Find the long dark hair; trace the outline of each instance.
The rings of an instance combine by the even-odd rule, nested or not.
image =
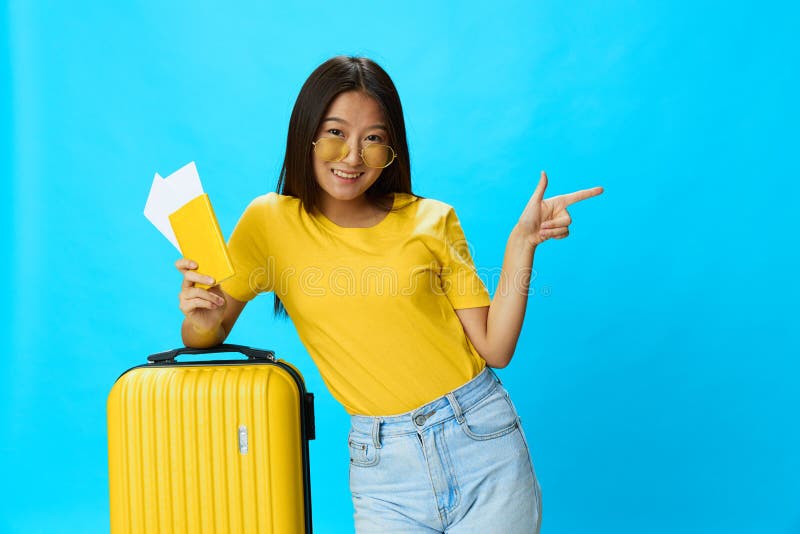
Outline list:
[[[280,194],[299,198],[306,212],[311,213],[318,209],[319,189],[315,176],[312,159],[312,144],[324,114],[333,100],[341,93],[354,90],[363,92],[377,101],[383,113],[388,131],[389,142],[398,156],[393,163],[383,170],[379,178],[365,193],[366,200],[381,210],[390,211],[391,207],[383,204],[389,193],[408,193],[420,198],[411,191],[410,161],[403,112],[399,96],[394,84],[388,74],[376,63],[368,58],[353,56],[337,56],[326,61],[313,71],[302,87],[294,105],[289,124],[285,157],[276,188]],[[276,292],[274,306],[275,316],[289,317]]]

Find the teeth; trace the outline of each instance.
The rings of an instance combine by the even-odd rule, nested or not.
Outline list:
[[[334,169],[333,172],[336,175],[343,178],[349,179],[353,179],[359,176],[360,174],[361,173],[350,174]]]

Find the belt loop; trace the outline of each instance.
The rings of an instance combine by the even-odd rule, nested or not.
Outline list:
[[[487,365],[486,367],[489,371],[494,377],[497,382],[502,385],[502,381],[501,380],[497,374],[492,368]]]
[[[463,424],[464,420],[463,414],[460,405],[453,394],[454,393],[449,393],[445,395],[452,407],[457,420],[459,424]]]
[[[383,420],[379,417],[374,417],[373,420],[372,435],[373,443],[376,449],[381,449],[380,432],[380,426]]]

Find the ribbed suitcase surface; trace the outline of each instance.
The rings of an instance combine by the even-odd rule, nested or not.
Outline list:
[[[310,503],[308,499],[307,430],[303,426],[306,394],[291,370],[275,364],[240,360],[141,366],[131,369],[118,379],[108,398],[109,473],[112,533],[291,533],[310,532]]]

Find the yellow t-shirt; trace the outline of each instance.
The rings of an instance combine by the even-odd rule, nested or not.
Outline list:
[[[273,291],[279,296],[330,392],[350,414],[390,415],[408,412],[460,386],[476,376],[487,365],[469,341],[454,310],[490,305],[488,290],[476,272],[460,223],[452,207],[442,202],[397,192],[394,197],[395,210],[374,226],[366,228],[342,228],[319,212],[308,214],[297,197],[269,193],[252,200],[237,224],[227,244],[237,275],[221,283],[221,289],[239,301],[249,301],[261,292]]]

